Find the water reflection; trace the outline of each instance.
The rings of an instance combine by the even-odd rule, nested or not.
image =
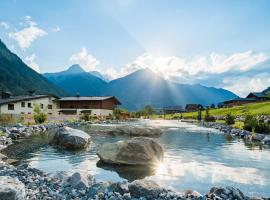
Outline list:
[[[152,176],[156,174],[156,166],[138,166],[116,165],[106,164],[99,160],[96,165],[99,168],[101,168],[105,170],[113,171],[117,172],[117,173],[120,177],[129,181],[133,181],[139,179],[143,179],[147,177]]]

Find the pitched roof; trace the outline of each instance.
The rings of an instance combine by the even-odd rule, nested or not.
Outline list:
[[[31,95],[26,95],[24,96],[12,96],[9,98],[4,99],[0,98],[0,105],[10,103],[14,103],[24,101],[35,99],[38,99],[48,97],[52,97],[49,95],[37,95],[29,96]]]
[[[74,97],[64,97],[57,100],[60,101],[101,101],[111,99],[115,99],[119,105],[120,104],[121,104],[119,100],[116,97],[112,96],[82,96],[76,97],[76,96]]]
[[[255,95],[253,96],[264,98],[262,97],[267,97],[266,94],[265,94],[261,92],[252,92],[247,96],[251,95]]]

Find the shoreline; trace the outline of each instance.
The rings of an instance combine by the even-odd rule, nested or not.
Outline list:
[[[105,199],[127,199],[193,199],[224,199],[228,198],[239,199],[268,199],[260,197],[255,198],[246,196],[239,190],[231,187],[221,188],[211,188],[207,194],[202,195],[195,191],[191,190],[183,192],[176,192],[160,187],[155,182],[142,180],[129,183],[127,182],[119,182],[115,183],[107,182],[96,182],[93,176],[88,180],[85,176],[85,174],[76,173],[69,177],[65,173],[57,174],[52,177],[40,170],[28,166],[28,164],[22,164],[16,167],[5,163],[8,158],[2,157],[0,153],[0,174],[1,178],[8,177],[18,185],[21,185],[21,189],[24,188],[24,199]],[[89,123],[71,122],[73,123],[54,123],[42,125],[26,126],[17,126],[9,127],[8,130],[11,137],[8,136],[6,147],[11,144],[13,140],[30,137],[30,136],[35,135],[42,134],[49,130],[53,130],[65,126],[78,126]],[[252,133],[245,132],[241,130],[236,130],[230,127],[216,123],[202,123],[201,125],[205,127],[218,129],[224,133],[236,137],[247,139]],[[0,143],[2,141],[3,134],[0,138]],[[85,189],[81,189],[77,184],[83,187]],[[0,188],[3,187],[0,180]]]

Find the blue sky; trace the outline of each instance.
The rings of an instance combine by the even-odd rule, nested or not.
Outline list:
[[[30,66],[41,73],[60,71],[77,62],[88,71],[95,70],[101,72],[111,79],[123,76],[138,69],[148,67],[167,78],[180,83],[199,83],[209,86],[224,87],[242,96],[247,94],[250,90],[258,91],[270,86],[270,67],[269,63],[270,49],[270,0],[247,0],[201,1],[191,0],[187,1],[175,0],[164,1],[160,0],[115,0],[109,1],[101,0],[97,1],[83,0],[49,0],[45,1],[37,0],[0,0],[1,9],[0,20],[0,37],[12,51],[16,53]]]

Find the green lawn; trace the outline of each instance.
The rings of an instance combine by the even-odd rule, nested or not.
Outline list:
[[[255,115],[259,115],[263,114],[266,115],[270,115],[270,102],[262,102],[264,103],[259,103],[247,104],[242,106],[238,106],[230,108],[224,108],[210,109],[210,115],[217,116],[226,116],[226,114],[230,114],[229,113],[235,116],[244,116],[248,114]],[[170,115],[166,116],[167,120],[168,119],[176,117],[180,117],[181,115],[185,118],[192,118],[196,119],[198,115],[198,112],[188,112],[190,113],[186,113]],[[203,111],[202,113],[203,117],[205,115],[205,111]]]

